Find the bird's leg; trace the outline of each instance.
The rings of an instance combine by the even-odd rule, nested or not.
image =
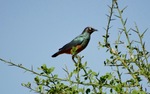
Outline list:
[[[77,64],[77,63],[74,58],[75,58],[76,55],[72,55],[72,59],[75,64]]]

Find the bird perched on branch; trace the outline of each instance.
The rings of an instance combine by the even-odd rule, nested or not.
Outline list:
[[[70,42],[65,45],[61,48],[60,47],[59,51],[52,55],[52,57],[55,57],[61,54],[67,53],[65,54],[71,54],[72,56],[72,58],[84,49],[85,49],[88,44],[90,40],[90,35],[95,31],[96,31],[98,30],[91,27],[86,27],[80,35],[75,38]]]

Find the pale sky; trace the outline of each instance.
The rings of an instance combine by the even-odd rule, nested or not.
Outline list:
[[[66,72],[62,73],[64,67],[67,66],[70,71],[74,68],[74,63],[73,63],[70,55],[61,55],[55,58],[51,58],[51,55],[64,45],[69,42],[75,37],[79,35],[83,30],[86,26],[92,26],[100,31],[93,33],[89,44],[86,49],[78,54],[84,56],[83,62],[88,61],[88,66],[96,72],[100,72],[100,76],[104,74],[111,71],[111,68],[104,66],[104,60],[110,56],[106,53],[106,49],[100,48],[100,50],[98,46],[98,42],[104,42],[102,37],[105,33],[104,26],[105,28],[107,24],[107,20],[106,13],[107,15],[109,10],[107,5],[110,5],[110,0],[77,0],[73,1],[69,0],[0,0],[0,45],[1,43],[0,50],[0,57],[6,60],[11,61],[17,64],[21,64],[26,67],[30,69],[32,65],[36,71],[42,64],[46,64],[50,67],[55,67],[54,73],[58,74],[60,78],[61,77],[65,77],[65,73]],[[21,86],[21,82],[22,83],[32,82],[34,85],[34,79],[35,75],[30,74],[32,73],[25,72],[21,69],[15,67],[11,67],[4,63],[0,61],[0,84],[1,82],[0,89],[2,94],[35,94],[35,92],[31,92],[26,88]],[[149,10],[150,8],[150,0],[120,0],[119,4],[121,8],[128,6],[123,16],[128,19],[127,26],[128,28],[133,27],[135,22],[136,22],[142,32],[147,28],[150,28],[150,24],[149,20],[150,14]],[[145,45],[150,52],[149,36],[150,34],[149,29],[145,36],[144,40],[147,44]],[[117,29],[115,29],[110,32],[112,40],[116,38],[117,34]],[[114,21],[112,24],[113,28],[119,28],[120,23]]]

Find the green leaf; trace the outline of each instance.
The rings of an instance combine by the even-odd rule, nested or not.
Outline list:
[[[34,79],[37,84],[39,84],[40,80],[38,76],[37,75]]]
[[[46,70],[47,68],[46,64],[43,64],[41,67],[41,69]]]
[[[82,66],[82,67],[86,67],[87,66],[87,62],[85,62]]]
[[[88,72],[88,74],[91,74],[92,72],[91,68]]]
[[[41,85],[38,86],[40,92],[44,91],[43,90],[43,86]]]
[[[131,94],[148,94],[145,92],[140,90],[136,90],[134,89]]]
[[[71,52],[72,55],[76,54],[77,48],[78,47],[72,47]]]
[[[57,78],[58,78],[58,75],[56,74],[52,77]]]
[[[94,76],[96,76],[98,74],[95,72],[90,73]]]
[[[72,76],[73,74],[73,72],[70,72],[69,76],[69,80]]]

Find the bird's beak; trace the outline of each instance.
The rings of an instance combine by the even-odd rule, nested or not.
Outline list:
[[[96,29],[94,29],[94,31],[99,31]]]

